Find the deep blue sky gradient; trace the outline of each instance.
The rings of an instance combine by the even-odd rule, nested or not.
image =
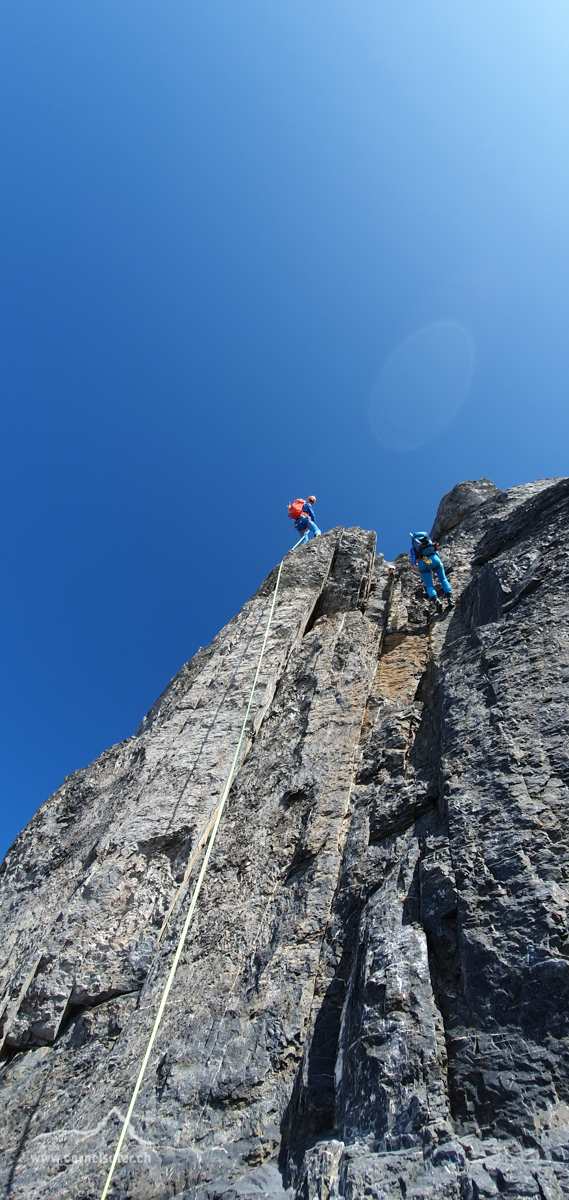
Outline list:
[[[569,9],[565,0],[392,0],[4,0],[0,17],[1,305],[2,647],[0,853],[64,776],[131,732],[179,666],[216,634],[293,542],[285,502],[314,490],[320,527],[356,524],[378,530],[378,547],[390,558],[408,547],[408,529],[430,526],[441,495],[461,479],[489,475],[500,487],[567,472],[569,344]],[[448,426],[438,432],[437,388],[425,378],[422,421],[437,434],[413,450],[389,449],[374,436],[367,407],[382,366],[417,331],[443,321],[464,327],[474,346],[474,372],[466,399]],[[417,396],[401,396],[402,422],[417,410]]]

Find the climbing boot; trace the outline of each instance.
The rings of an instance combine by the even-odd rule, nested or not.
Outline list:
[[[448,594],[447,597],[448,608],[452,610],[455,606],[455,601],[452,595]]]
[[[442,603],[438,597],[433,599],[431,603],[431,617],[433,618],[437,615],[441,615],[443,611],[443,607]]]

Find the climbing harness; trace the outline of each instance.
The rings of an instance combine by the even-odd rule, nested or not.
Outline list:
[[[259,676],[274,612],[284,562],[283,558],[279,567],[272,601],[261,650],[249,698],[237,744],[223,791],[216,810],[205,834],[205,839],[209,838],[200,870],[174,956],[166,981],[146,1050],[142,1062],[100,1199],[106,1200],[150,1057],[154,1045],[183,950],[213,849],[222,816],[233,780]],[[183,887],[198,855],[194,854],[186,874]],[[160,934],[162,936],[168,919],[175,904],[175,900],[168,913]],[[202,837],[200,850],[205,842]],[[300,541],[291,549],[296,549]]]

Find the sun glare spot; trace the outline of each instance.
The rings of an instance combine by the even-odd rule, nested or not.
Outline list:
[[[474,364],[474,344],[470,332],[460,323],[448,320],[430,324],[417,331],[400,344],[382,366],[372,391],[369,407],[371,427],[378,440],[390,449],[404,451],[415,449],[437,437],[451,422],[464,402],[471,382]]]

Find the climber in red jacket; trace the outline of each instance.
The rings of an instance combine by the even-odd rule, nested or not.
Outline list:
[[[315,515],[312,506],[316,501],[316,497],[311,494],[306,502],[300,499],[288,505],[289,517],[294,520],[296,530],[300,533],[305,535],[301,538],[301,543],[308,542],[310,533],[314,536],[321,536],[321,532],[315,522]]]

